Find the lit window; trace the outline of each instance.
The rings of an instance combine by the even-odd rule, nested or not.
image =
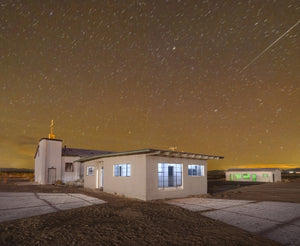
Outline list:
[[[204,165],[188,165],[188,175],[191,176],[204,176]]]
[[[241,179],[241,175],[242,174],[238,173],[236,174],[235,175],[236,180],[237,179]]]
[[[262,174],[263,178],[268,178],[268,174],[263,174],[263,176]]]
[[[119,165],[114,165],[114,176],[118,176],[127,177],[131,176],[131,164],[117,164]]]
[[[94,174],[94,166],[88,166],[87,169],[87,176],[95,175]]]
[[[65,172],[73,172],[74,171],[73,164],[74,163],[65,163]]]
[[[250,174],[243,174],[243,179],[250,179]]]
[[[182,186],[182,164],[161,163],[158,163],[158,186],[159,188],[174,187],[178,187]]]

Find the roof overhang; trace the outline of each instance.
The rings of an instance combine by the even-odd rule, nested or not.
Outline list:
[[[219,156],[202,154],[193,153],[183,152],[172,151],[160,150],[156,150],[155,152],[147,154],[149,155],[158,156],[169,157],[182,158],[191,159],[210,160],[217,160],[225,158],[223,156]]]
[[[181,152],[175,151],[166,150],[150,149],[144,149],[140,150],[137,150],[121,152],[112,153],[89,157],[82,158],[76,161],[79,162],[84,162],[93,160],[98,159],[110,157],[121,156],[132,155],[145,154],[151,156],[160,156],[164,157],[181,158],[191,159],[206,160],[217,160],[225,158],[222,156],[209,155],[196,153]]]
[[[255,172],[262,171],[280,171],[280,169],[278,168],[234,168],[226,170],[226,172],[244,172],[257,171]]]

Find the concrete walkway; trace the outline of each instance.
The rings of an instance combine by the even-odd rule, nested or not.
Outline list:
[[[240,200],[212,199],[202,198],[187,198],[183,199],[176,199],[168,201],[168,203],[185,208],[186,209],[194,211],[200,211],[202,215],[240,228],[247,231],[255,233],[273,240],[285,245],[300,245],[300,204],[296,203],[274,202],[264,201],[266,202],[259,202]]]
[[[63,193],[37,193],[15,192],[0,192],[0,222],[18,219],[28,217],[49,213],[76,208],[88,206],[105,203],[105,201],[92,197],[87,196],[82,194],[75,194],[71,193],[67,194]]]

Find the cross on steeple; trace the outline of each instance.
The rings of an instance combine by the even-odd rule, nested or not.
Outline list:
[[[54,123],[52,119],[51,121],[50,130],[50,134],[48,136],[49,139],[55,139],[55,134],[54,136],[53,131]]]

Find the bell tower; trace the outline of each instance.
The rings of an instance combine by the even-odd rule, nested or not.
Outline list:
[[[40,139],[35,156],[35,181],[41,184],[54,184],[58,180],[62,179],[62,169],[61,165],[62,159],[62,140],[56,139],[53,130],[54,125],[53,120],[51,120],[50,131],[48,138],[44,138]]]

